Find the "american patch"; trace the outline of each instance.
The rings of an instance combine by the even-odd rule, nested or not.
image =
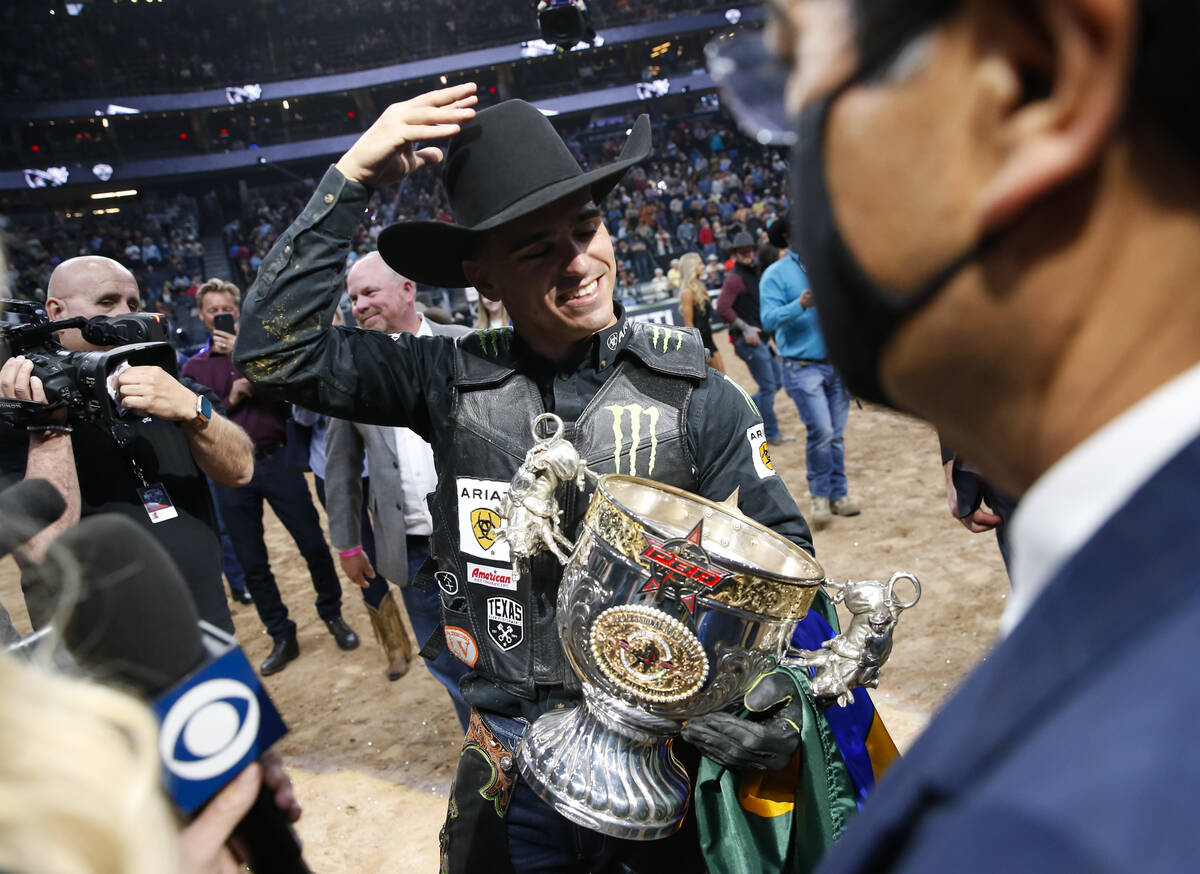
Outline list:
[[[445,631],[445,638],[448,650],[457,658],[472,668],[477,661],[479,653],[477,645],[473,638],[465,629],[454,626],[446,626]]]
[[[751,451],[753,465],[761,480],[776,474],[773,466],[765,436],[765,427],[760,423],[750,427],[747,431],[746,435]]]
[[[465,554],[505,564],[511,563],[508,543],[495,536],[501,527],[500,504],[509,489],[509,482],[477,479],[468,477],[458,477],[456,482],[458,507],[459,539],[460,550]]]
[[[517,591],[517,581],[511,568],[501,568],[467,563],[467,582],[510,591]]]
[[[489,598],[486,603],[487,629],[492,642],[500,649],[507,652],[520,644],[524,640],[523,607],[520,603],[510,598],[500,596]]]

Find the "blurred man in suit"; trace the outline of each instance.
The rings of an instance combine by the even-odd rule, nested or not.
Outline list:
[[[1200,706],[1200,686],[1189,670],[1200,612],[1200,294],[1200,116],[1194,95],[1200,60],[1194,48],[1200,5],[1182,0],[1047,0],[1038,4],[971,0],[777,0],[769,39],[792,68],[783,100],[794,121],[792,240],[806,265],[831,358],[855,394],[923,415],[996,486],[1021,499],[1011,527],[1013,593],[1002,623],[1004,638],[893,771],[825,862],[824,872],[1185,871],[1195,867],[1200,839],[1189,810],[1200,784],[1193,723]]]
[[[326,436],[325,488],[331,536],[345,574],[363,590],[373,628],[387,656],[389,679],[397,679],[407,671],[409,661],[441,626],[440,590],[429,579],[422,588],[411,584],[430,554],[431,520],[425,497],[437,487],[433,455],[430,446],[408,428],[394,428],[330,419]],[[415,283],[390,269],[376,252],[357,259],[347,277],[347,290],[358,326],[391,334],[407,332],[417,336],[469,334],[465,327],[439,325],[415,311]],[[425,660],[432,674],[448,689],[464,731],[470,710],[463,702],[457,682],[468,668],[444,649],[434,658]],[[397,582],[416,637],[415,646],[406,629],[388,579]],[[387,534],[375,541],[361,514],[365,503],[376,528]],[[368,477],[362,477],[365,455]]]

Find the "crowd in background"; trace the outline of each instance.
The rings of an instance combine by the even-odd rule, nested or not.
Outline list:
[[[333,15],[327,5],[283,1],[208,0],[202,3],[136,4],[123,2],[86,4],[79,15],[69,15],[65,3],[6,4],[0,10],[0,94],[28,99],[46,99],[99,94],[133,94],[202,89],[235,84],[322,75],[421,59],[538,37],[534,4],[528,0],[499,0],[482,16],[474,4],[437,0],[343,0]],[[615,27],[689,12],[725,9],[711,0],[617,0],[596,5],[591,15],[597,27]]]
[[[762,147],[739,133],[727,116],[702,104],[700,113],[655,121],[656,158],[631,173],[606,201],[607,221],[618,259],[617,298],[627,305],[658,302],[679,296],[678,259],[687,252],[697,252],[705,262],[704,281],[711,290],[720,286],[733,235],[743,228],[762,242],[767,225],[786,210],[786,164],[782,153]],[[147,307],[167,314],[180,332],[177,339],[184,348],[203,339],[203,329],[193,315],[195,290],[207,277],[200,227],[219,228],[224,274],[244,290],[253,282],[262,260],[279,235],[302,210],[315,179],[249,190],[235,214],[225,213],[214,192],[202,197],[147,191],[118,215],[47,214],[40,223],[10,222],[5,233],[11,258],[8,281],[11,296],[40,300],[51,270],[61,261],[78,254],[101,254],[127,265],[138,278]],[[452,220],[438,173],[426,173],[374,191],[349,260],[373,251],[380,230],[399,219]],[[614,159],[630,118],[614,118],[606,125],[564,130],[570,148],[585,169]],[[464,294],[443,295],[439,290],[434,301],[465,318],[470,307]]]

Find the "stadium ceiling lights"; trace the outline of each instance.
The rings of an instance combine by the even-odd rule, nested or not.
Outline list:
[[[135,196],[139,193],[136,189],[126,189],[117,191],[99,192],[91,194],[90,198],[94,200],[100,200]]]

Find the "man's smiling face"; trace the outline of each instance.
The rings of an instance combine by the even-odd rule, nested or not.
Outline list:
[[[598,208],[586,190],[550,204],[533,213],[485,233],[473,258],[463,261],[464,272],[484,297],[502,300],[517,331],[534,350],[556,361],[567,356],[574,345],[616,322],[612,302],[616,271],[613,245]]]
[[[371,253],[357,260],[346,279],[347,292],[351,302],[353,315],[361,328],[392,333],[407,329],[414,317],[413,304],[415,289],[410,281],[391,270],[377,253]]]

